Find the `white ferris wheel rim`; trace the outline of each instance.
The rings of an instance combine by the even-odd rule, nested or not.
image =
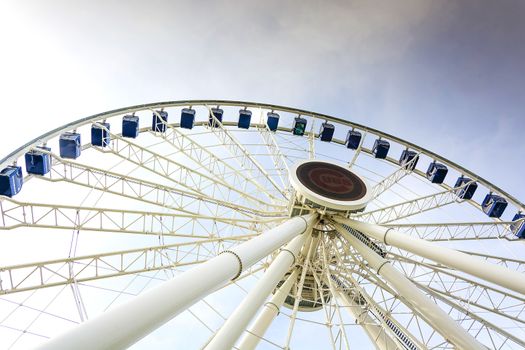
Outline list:
[[[489,193],[494,193],[504,198],[518,211],[525,211],[525,205],[512,196],[486,180],[449,160],[423,148],[383,132],[342,119],[308,111],[286,107],[267,104],[237,101],[205,100],[193,100],[189,101],[173,101],[154,103],[127,107],[102,113],[87,117],[65,125],[48,132],[17,149],[0,161],[0,169],[10,165],[29,151],[55,138],[64,132],[72,130],[104,120],[123,115],[143,111],[157,113],[156,110],[164,108],[177,108],[190,106],[202,106],[208,108],[208,106],[224,106],[245,108],[249,108],[253,109],[258,108],[267,111],[278,111],[312,118],[316,120],[338,123],[352,129],[356,129],[376,136],[382,139],[386,139],[395,142],[401,146],[415,151],[419,155],[423,155],[441,163],[463,175],[468,176],[471,180],[485,187]],[[286,206],[278,199],[279,193],[268,197],[275,201],[262,210],[261,200],[251,194],[247,194],[243,198],[252,203],[258,203],[259,209],[256,214],[263,218],[266,216],[268,222],[273,222],[270,220],[281,220],[288,214]],[[394,220],[384,218],[378,221],[386,227],[390,227],[387,231],[393,228],[400,228],[404,224],[390,224]],[[230,220],[224,217],[218,218],[214,218],[226,224],[237,225],[245,225],[241,220]],[[374,210],[369,213],[358,214],[357,218],[365,220],[374,219]],[[183,194],[183,196],[194,198],[205,201],[205,198],[199,198],[198,194],[188,191]],[[438,185],[443,189],[443,193],[447,194],[454,193],[452,188],[445,184]],[[368,192],[366,198],[362,199],[362,203],[358,203],[358,207],[372,199],[372,193]],[[228,207],[227,201],[222,202],[216,198],[213,204],[219,206]],[[229,127],[236,126],[235,122],[224,121],[220,126]],[[13,199],[6,200],[14,205],[27,206],[28,203],[20,203]],[[78,210],[78,207],[63,205],[60,210]],[[386,157],[385,161],[389,163],[397,165],[397,160],[390,157]],[[424,178],[425,173],[415,169],[412,174]],[[290,128],[280,126],[277,131],[280,132],[289,132]],[[372,150],[360,146],[359,151],[370,154]],[[231,191],[240,193],[242,191],[232,186],[230,187],[224,186]],[[311,131],[304,134],[311,138],[319,136]],[[477,209],[480,209],[479,204],[472,201],[466,201]],[[250,208],[239,205],[239,210],[249,212]],[[188,217],[192,215],[199,216],[201,214],[184,213],[180,211],[180,215],[185,215]],[[495,218],[495,224],[510,224]],[[343,140],[333,139],[334,144],[344,144]],[[336,294],[335,287],[328,280],[332,292]],[[38,207],[38,203],[30,203],[32,209]],[[343,330],[339,332],[341,337],[345,337],[344,326]],[[386,233],[382,243],[388,244]],[[384,184],[385,191],[393,184]],[[132,251],[119,251],[118,254],[126,254]],[[166,215],[166,213],[149,213],[152,215]],[[511,318],[510,315],[505,315],[504,311],[493,309],[504,314],[504,316]],[[293,170],[290,174],[292,178],[292,182],[295,182]],[[173,123],[169,127],[179,127],[179,124]],[[351,242],[353,238],[345,238],[345,242]],[[72,165],[64,160],[63,165],[67,166]],[[105,175],[112,175],[111,171],[106,170]],[[418,339],[412,339],[413,344],[417,344]],[[207,122],[201,122],[197,125],[206,125]],[[507,335],[511,340],[512,338],[508,333],[502,333]],[[335,204],[326,202],[326,206]],[[513,340],[519,344],[524,345],[515,339]],[[134,214],[144,215],[138,211]],[[91,258],[99,259],[98,255]],[[265,171],[258,169],[264,175]],[[275,209],[282,208],[272,212],[272,208]],[[148,185],[145,181],[140,184]],[[142,129],[141,132],[147,131],[147,129]],[[426,290],[427,293],[431,293],[431,290]],[[352,244],[358,245],[360,243],[356,242]],[[200,174],[196,169],[195,174]],[[394,183],[398,182],[398,179],[392,182]],[[246,220],[247,226],[250,220]],[[424,286],[418,286],[424,290]],[[402,329],[401,325],[398,325],[399,329]],[[371,184],[366,186],[372,188]],[[242,268],[237,276],[241,274]],[[181,204],[179,209],[183,209]],[[265,223],[261,219],[260,223]],[[515,317],[518,321],[520,317]],[[244,152],[250,152],[245,149]],[[342,203],[335,203],[336,205],[341,204]],[[314,199],[320,200],[318,197]],[[339,209],[343,209],[342,205]],[[104,172],[104,169],[99,170]],[[326,259],[325,263],[329,262]],[[95,172],[98,170],[94,168]],[[479,223],[483,225],[486,223]],[[214,239],[210,237],[210,240]]]

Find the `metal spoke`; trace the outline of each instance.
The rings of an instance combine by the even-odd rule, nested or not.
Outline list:
[[[470,334],[464,329],[457,325],[451,317],[429,300],[425,294],[421,292],[397,269],[388,263],[388,261],[371,249],[355,235],[354,230],[346,228],[339,224],[335,224],[337,231],[344,236],[359,253],[366,263],[372,268],[394,288],[397,293],[402,295],[407,302],[407,306],[416,311],[437,331],[454,345],[460,347],[478,349],[482,349],[482,345]]]
[[[515,327],[511,327],[508,332],[495,324],[488,321],[480,316],[469,307],[468,304],[455,302],[443,294],[436,291],[414,280],[410,281],[420,288],[444,309],[448,308],[449,315],[453,313],[453,310],[461,315],[455,320],[477,336],[485,332],[492,344],[493,348],[498,349],[502,348],[507,342],[509,340],[523,347],[524,342],[518,337],[510,333]],[[371,278],[372,273],[368,270],[371,275],[363,277],[370,283],[376,285],[375,289],[380,288],[387,290],[384,285]]]
[[[525,341],[519,338],[507,331],[479,316],[468,308],[462,307],[466,304],[462,301],[454,302],[441,293],[438,292],[428,287],[413,281],[415,284],[437,300],[441,301],[464,315],[461,321],[466,324],[472,324],[474,321],[479,324],[480,329],[477,330],[478,334],[482,328],[488,333],[495,332],[501,336],[499,347],[494,342],[495,337],[491,337],[494,348],[501,348],[509,340],[525,348]]]
[[[389,190],[389,189],[408,175],[412,173],[412,172],[415,167],[411,166],[419,159],[419,153],[417,155],[403,166],[402,166],[394,172],[383,179],[372,188],[372,200],[378,197],[383,193]]]
[[[406,201],[382,208],[355,215],[354,218],[364,221],[381,224],[385,224],[415,215],[424,212],[445,206],[452,203],[461,201],[456,194],[456,189],[450,188],[446,190],[435,194],[422,196],[418,198]]]
[[[216,255],[215,244],[226,242],[241,242],[256,235],[244,235],[235,237],[206,239],[189,242],[149,247],[68,258],[11,266],[0,267],[0,280],[3,281],[0,287],[0,294],[7,294],[68,284],[74,279],[79,283],[84,282],[169,268],[178,268],[202,263]],[[69,263],[78,267],[73,276],[70,271],[67,267]],[[169,257],[168,261],[163,261],[162,257]]]
[[[492,222],[469,222],[447,223],[424,223],[402,224],[395,224],[387,223],[382,225],[404,231],[408,234],[424,239],[432,241],[470,240],[495,239],[517,240],[510,230],[509,225],[514,222],[496,221]]]
[[[205,235],[197,235],[189,231],[197,221],[204,231],[207,223],[221,223],[237,227],[250,232],[260,232],[266,227],[285,218],[275,220],[261,219],[263,220],[230,218],[210,216],[142,211],[134,210],[123,210],[99,207],[86,207],[32,203],[25,203],[5,198],[0,201],[0,210],[1,216],[0,229],[14,229],[18,227],[26,227],[111,232],[134,234],[159,235],[178,237],[208,238],[211,232]],[[79,222],[78,217],[85,218]]]

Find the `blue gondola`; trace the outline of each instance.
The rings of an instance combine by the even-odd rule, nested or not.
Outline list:
[[[268,112],[267,115],[267,124],[268,128],[272,131],[276,131],[278,127],[279,122],[279,118],[280,118],[279,114],[272,112]]]
[[[307,120],[303,118],[299,117],[297,117],[294,119],[294,123],[292,129],[292,133],[297,136],[302,136],[304,135],[307,123]]]
[[[385,140],[380,139],[376,139],[373,146],[372,153],[374,154],[375,158],[384,159],[387,157],[390,146],[389,142]]]
[[[360,132],[353,130],[349,130],[345,141],[347,148],[355,150],[359,147],[361,141],[362,135]]]
[[[38,150],[39,149],[43,150],[50,151],[51,149],[47,147],[38,147],[38,149],[34,149],[26,153],[25,156],[26,169],[27,173],[31,174],[40,175],[45,175],[50,171],[51,163],[50,155]]]
[[[335,127],[334,125],[327,122],[326,122],[322,124],[319,132],[319,136],[321,141],[330,142],[332,139],[335,131]]]
[[[439,184],[443,183],[444,180],[448,172],[448,168],[444,165],[439,163],[434,162],[430,163],[430,164],[426,173],[426,177],[433,183]]]
[[[510,227],[511,231],[519,238],[525,238],[525,220],[523,220],[516,223],[511,224]],[[512,221],[516,221],[518,220],[525,219],[525,214],[520,212],[519,212],[513,217]]]
[[[220,126],[219,125],[214,119],[213,117],[220,123],[222,123],[223,115],[224,111],[222,109],[218,108],[211,108],[211,110],[209,116],[209,126],[216,127]]]
[[[195,115],[196,113],[194,109],[188,108],[184,108],[181,112],[181,118],[180,127],[183,128],[188,129],[192,129],[194,126],[195,119]]]
[[[498,218],[502,215],[508,204],[506,200],[503,197],[490,193],[486,195],[486,196],[481,205],[483,210],[489,217]]]
[[[413,170],[415,169],[419,159],[417,152],[406,149],[402,151],[399,161],[399,165],[408,169]],[[410,162],[412,162],[408,165],[406,165]]]
[[[139,117],[137,116],[131,115],[127,115],[123,117],[122,124],[122,136],[125,137],[131,138],[135,138],[138,136],[139,132]]]
[[[469,178],[462,176],[460,176],[457,180],[454,187],[456,189],[455,192],[460,199],[471,200],[478,186],[476,182],[471,182],[473,181]],[[467,186],[463,187],[461,187],[465,185]]]
[[[19,166],[8,166],[0,172],[0,194],[5,196],[12,197],[18,193],[19,193],[22,187],[23,183],[23,179],[22,168]]]
[[[93,124],[91,128],[91,141],[92,145],[97,146],[106,147],[110,142],[110,133],[109,135],[110,124],[108,123],[100,123],[96,124]]]
[[[251,121],[252,113],[250,110],[243,109],[239,111],[239,115],[238,126],[240,128],[249,129]]]
[[[59,142],[60,156],[63,158],[71,159],[75,159],[79,157],[81,153],[81,134],[74,132],[66,132],[61,134],[59,138]]]
[[[168,121],[168,112],[161,110],[154,113],[153,112],[152,125],[152,131],[157,132],[162,132],[162,133],[166,131],[166,124]]]

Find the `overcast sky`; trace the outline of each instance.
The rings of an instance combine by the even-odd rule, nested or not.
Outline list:
[[[479,173],[524,201],[523,170],[525,115],[525,3],[521,0],[403,1],[131,1],[4,1],[0,2],[0,31],[2,50],[0,57],[0,96],[2,104],[0,152],[3,156],[22,143],[68,121],[114,108],[153,101],[208,98],[258,101],[309,109],[359,122],[394,134],[433,150]]]

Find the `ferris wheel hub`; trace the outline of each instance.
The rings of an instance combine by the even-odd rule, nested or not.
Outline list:
[[[296,194],[295,199],[304,205],[325,211],[336,212],[355,212],[363,210],[371,198],[372,194],[365,179],[350,170],[346,167],[333,162],[316,160],[308,160],[297,163],[290,171],[290,180],[294,189]]]

